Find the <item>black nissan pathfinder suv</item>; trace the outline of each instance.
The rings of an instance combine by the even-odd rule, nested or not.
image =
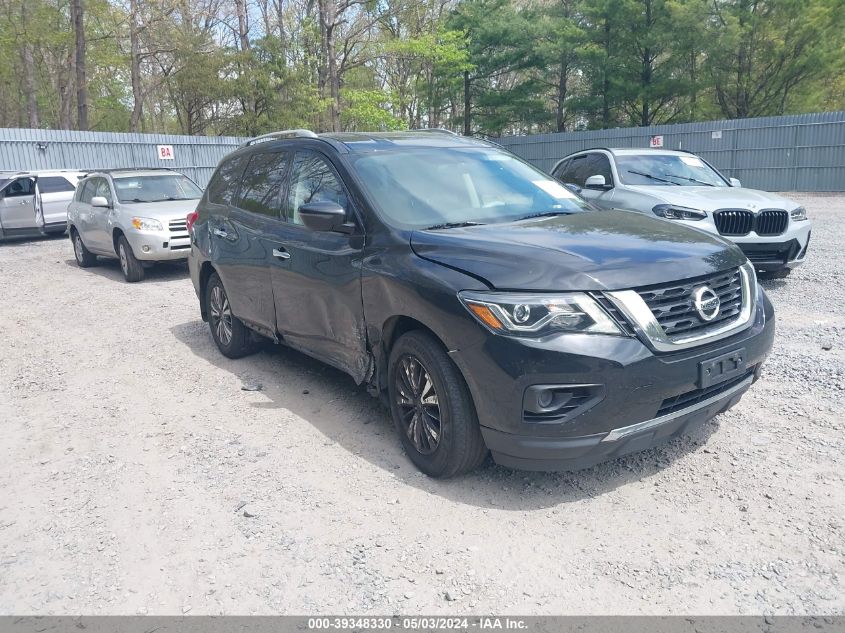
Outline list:
[[[659,444],[732,407],[758,376],[774,337],[774,312],[741,250],[721,238],[655,218],[594,209],[556,181],[493,144],[438,131],[317,135],[303,129],[256,138],[222,160],[196,211],[187,218],[191,236],[190,270],[203,315],[222,354],[235,358],[255,350],[262,337],[285,343],[344,371],[386,400],[407,455],[428,476],[447,477],[473,469],[490,453],[498,464],[527,469],[576,469]]]

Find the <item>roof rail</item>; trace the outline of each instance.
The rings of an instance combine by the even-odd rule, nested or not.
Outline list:
[[[416,129],[411,131],[419,132],[438,133],[448,134],[454,136],[459,136],[458,134],[450,130],[443,128],[423,128],[421,129]]]
[[[310,130],[304,129],[293,129],[289,130],[283,130],[262,135],[249,140],[241,145],[241,147],[245,147],[260,143],[279,139],[292,138],[318,138],[317,134]]]

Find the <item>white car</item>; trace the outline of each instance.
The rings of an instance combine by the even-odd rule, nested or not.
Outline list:
[[[0,238],[19,238],[64,233],[67,227],[67,208],[74,195],[76,184],[83,174],[75,171],[57,170],[45,171],[0,172]]]
[[[186,222],[188,213],[195,210],[203,192],[195,183],[181,173],[165,169],[119,169],[92,172],[79,181],[76,194],[68,209],[68,227],[78,265],[83,268],[96,265],[98,256],[118,259],[126,281],[134,283],[143,279],[145,269],[160,261],[185,260],[190,250],[190,241]]]
[[[764,276],[783,277],[806,259],[812,225],[803,206],[777,194],[744,188],[737,179],[725,177],[700,157],[684,151],[633,148],[617,149],[599,148],[574,153],[559,161],[552,170],[552,175],[600,208],[635,211],[650,214],[720,235],[738,244],[747,257]]]

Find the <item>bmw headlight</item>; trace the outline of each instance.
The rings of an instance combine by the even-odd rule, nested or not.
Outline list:
[[[707,214],[703,211],[670,204],[661,204],[655,206],[652,210],[655,215],[668,219],[679,220],[688,220],[697,221],[705,218]]]
[[[164,229],[160,221],[153,219],[138,217],[133,217],[131,221],[133,227],[138,230],[145,231],[160,231]]]
[[[806,210],[803,206],[794,209],[790,212],[790,216],[791,220],[796,221],[800,221],[807,220],[808,218]]]
[[[494,333],[516,336],[538,337],[560,332],[623,335],[615,322],[592,297],[584,293],[546,294],[461,291],[459,297],[463,304],[476,319]]]

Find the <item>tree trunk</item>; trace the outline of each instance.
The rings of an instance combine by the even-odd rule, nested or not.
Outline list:
[[[603,72],[603,82],[602,91],[603,95],[602,112],[602,118],[603,128],[606,129],[610,127],[610,100],[609,102],[610,80],[609,63],[610,59],[611,31],[609,16],[606,15],[604,21],[604,46],[605,56]]]
[[[465,70],[464,75],[464,113],[463,120],[464,126],[463,134],[466,136],[471,136],[471,82],[469,72]]]
[[[560,62],[558,88],[557,92],[556,125],[556,132],[562,132],[566,131],[565,116],[565,102],[568,90],[568,62],[566,54],[562,54]]]
[[[35,65],[33,57],[32,46],[27,40],[27,33],[29,25],[28,6],[28,1],[21,2],[21,20],[24,37],[24,41],[21,48],[21,52],[23,89],[27,110],[27,120],[30,128],[40,128],[39,114],[35,81]]]
[[[138,0],[130,0],[130,74],[133,97],[133,108],[130,119],[130,132],[138,132],[143,114],[143,98],[141,82],[141,59],[140,40],[139,36],[140,26],[138,18]]]
[[[339,110],[339,96],[340,82],[335,49],[334,32],[337,20],[335,0],[318,0],[319,21],[321,41],[321,67],[318,73],[318,85],[321,97],[325,97],[325,91],[328,87],[330,102],[330,114],[329,129],[334,132],[340,131]]]
[[[84,7],[83,0],[71,0],[71,13],[75,39],[75,62],[77,106],[77,130],[88,130],[88,100],[86,58],[86,45],[84,25]]]
[[[246,0],[235,0],[235,4],[238,21],[238,34],[240,46],[240,50],[245,52],[250,50],[249,33],[249,24],[246,4]]]

